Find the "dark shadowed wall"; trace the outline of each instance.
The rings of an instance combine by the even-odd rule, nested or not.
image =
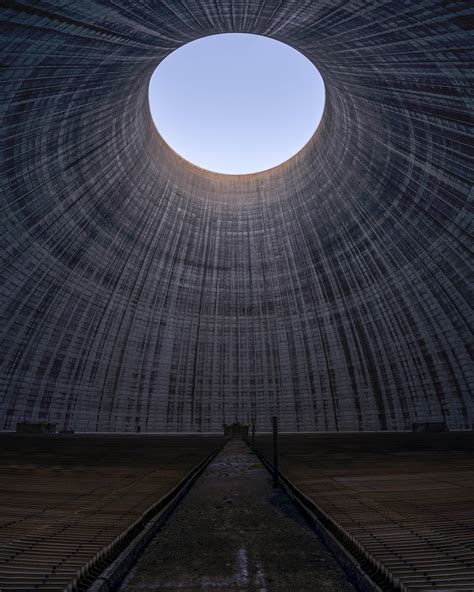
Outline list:
[[[470,428],[473,420],[468,241],[468,198],[472,180],[469,164],[469,2],[382,0],[282,0],[216,1],[43,0],[32,2],[2,2],[0,34],[1,55],[0,148],[2,216],[2,358],[0,427],[11,429],[19,419],[49,419],[65,427],[88,430],[213,431],[225,421],[256,419],[258,429],[268,428],[271,414],[278,414],[284,430],[355,430],[406,429],[416,420],[445,420],[451,428]],[[173,50],[197,37],[224,32],[245,32],[270,36],[294,47],[313,61],[326,81],[327,105],[319,131],[303,151],[281,166],[252,176],[228,176],[208,173],[182,160],[163,143],[152,123],[147,106],[148,79],[161,60]]]

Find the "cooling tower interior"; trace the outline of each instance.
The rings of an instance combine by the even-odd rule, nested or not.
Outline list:
[[[0,428],[10,431],[20,421],[51,421],[65,429],[84,431],[221,432],[223,422],[253,422],[259,430],[269,430],[272,415],[278,416],[282,432],[407,430],[416,422],[444,422],[450,430],[470,430],[474,421],[471,355],[472,333],[469,196],[472,190],[469,41],[469,3],[449,1],[229,0],[97,1],[44,0],[36,2],[3,2],[0,122],[2,297]],[[227,31],[263,35],[291,45],[314,63],[324,79],[327,99],[322,121],[313,138],[298,154],[275,168],[249,175],[223,175],[200,169],[175,154],[159,135],[149,113],[148,86],[151,75],[163,59],[186,42]]]

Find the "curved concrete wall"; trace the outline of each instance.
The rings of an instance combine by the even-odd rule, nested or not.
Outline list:
[[[130,2],[126,0],[78,2],[74,1],[3,2],[1,100],[2,233],[3,263],[2,387],[0,426],[9,430],[18,419],[48,419],[78,430],[219,430],[223,421],[255,419],[260,429],[268,428],[270,415],[279,414],[282,430],[357,430],[406,429],[416,420],[446,420],[450,428],[469,428],[473,421],[472,372],[469,355],[468,196],[472,180],[468,160],[468,2],[292,0]],[[178,46],[204,35],[234,31],[267,35],[294,46],[313,61],[326,81],[327,105],[321,126],[312,141],[290,161],[261,174],[228,177],[203,171],[182,160],[164,144],[154,127],[147,108],[147,82],[159,62]]]

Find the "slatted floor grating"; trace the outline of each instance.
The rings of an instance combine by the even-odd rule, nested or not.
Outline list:
[[[144,511],[169,491],[196,465],[217,448],[223,438],[216,436],[31,436],[2,434],[0,438],[0,588],[1,592],[26,590],[59,591],[71,582],[77,571],[99,551],[142,515]]]
[[[432,590],[455,592],[474,591],[474,433],[419,434],[365,434],[281,435],[281,471],[305,494],[362,544],[366,552],[370,554],[400,580],[410,592]],[[267,436],[259,436],[257,444],[267,458],[271,458],[271,439]]]

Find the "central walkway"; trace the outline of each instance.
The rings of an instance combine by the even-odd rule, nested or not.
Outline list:
[[[270,592],[277,590],[292,592],[354,592],[354,588],[326,547],[306,524],[292,503],[282,491],[273,489],[269,475],[255,456],[251,453],[242,441],[230,441],[210,465],[152,542],[121,587],[121,591],[168,590],[192,591],[203,590],[224,591],[228,590]]]

